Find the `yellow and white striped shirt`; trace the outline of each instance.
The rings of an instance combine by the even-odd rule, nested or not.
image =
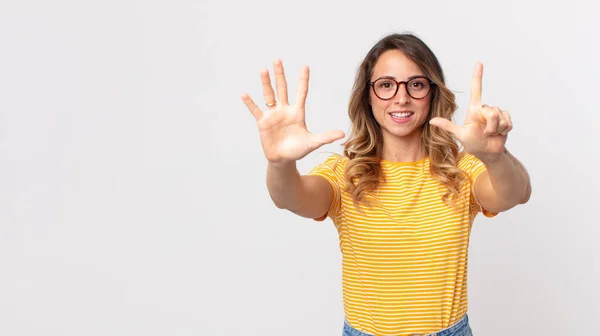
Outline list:
[[[345,317],[350,325],[364,332],[376,335],[404,335],[412,333],[430,333],[449,327],[465,315],[467,311],[467,256],[470,233],[473,221],[478,212],[483,211],[472,194],[472,187],[476,178],[485,170],[485,166],[474,156],[463,152],[457,166],[466,172],[470,178],[463,186],[457,212],[441,200],[446,190],[429,172],[429,159],[407,163],[381,162],[385,179],[376,192],[367,196],[373,207],[362,206],[363,214],[355,209],[351,196],[344,188],[344,173],[348,158],[342,157],[337,164],[338,155],[332,155],[323,163],[314,168],[309,174],[324,177],[333,187],[334,199],[327,215],[334,223],[338,231],[343,261],[342,266],[343,294]],[[496,214],[484,211],[485,216],[491,217]]]

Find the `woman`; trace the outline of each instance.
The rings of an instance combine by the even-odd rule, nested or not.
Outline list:
[[[512,123],[508,112],[481,103],[483,65],[477,64],[473,73],[471,97],[464,126],[455,125],[451,120],[456,108],[455,97],[446,86],[442,69],[436,57],[423,41],[411,34],[391,34],[377,42],[365,57],[358,71],[349,105],[349,112],[352,128],[341,155],[333,155],[306,175],[301,175],[296,168],[296,161],[323,145],[345,137],[341,130],[318,135],[309,133],[305,124],[305,102],[308,90],[309,69],[302,68],[295,105],[289,105],[285,76],[281,60],[274,61],[277,102],[268,71],[260,72],[267,109],[264,113],[246,94],[241,97],[257,121],[263,149],[268,162],[267,185],[275,205],[304,217],[320,220],[330,217],[338,230],[343,258],[343,292],[345,317],[344,335],[471,335],[467,314],[467,252],[472,223],[478,211],[489,217],[528,201],[532,190],[526,169],[504,148]]]

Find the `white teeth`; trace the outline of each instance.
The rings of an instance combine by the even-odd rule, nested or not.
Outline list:
[[[394,117],[407,117],[413,114],[411,113],[413,112],[398,112],[400,113],[395,112],[390,114]]]

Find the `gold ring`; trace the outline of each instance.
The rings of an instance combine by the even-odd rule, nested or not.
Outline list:
[[[275,100],[274,102],[270,104],[268,103],[266,103],[267,108],[268,107],[270,107],[277,106],[275,105],[277,104]]]

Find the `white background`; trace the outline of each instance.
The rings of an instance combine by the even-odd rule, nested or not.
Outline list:
[[[472,235],[469,268],[470,320],[475,335],[551,335],[598,334],[600,266],[598,173],[600,141],[598,7],[590,1],[578,0],[551,4],[547,1],[454,1],[450,2],[394,1],[339,3],[320,1],[250,1],[244,2],[160,1],[0,1],[0,335],[340,335],[343,321],[340,254],[335,229],[329,220],[319,223],[274,208],[265,187],[265,166],[255,123],[239,97],[245,91],[263,105],[259,73],[277,57],[283,59],[293,98],[301,65],[312,67],[306,120],[310,131],[349,130],[346,107],[357,66],[371,46],[386,33],[410,31],[421,37],[436,52],[460,106],[455,120],[462,123],[475,61],[484,62],[483,102],[510,110],[515,125],[507,148],[525,164],[532,177],[533,193],[531,201],[493,219],[477,218]],[[298,164],[302,174],[340,148],[340,142],[319,149]]]

